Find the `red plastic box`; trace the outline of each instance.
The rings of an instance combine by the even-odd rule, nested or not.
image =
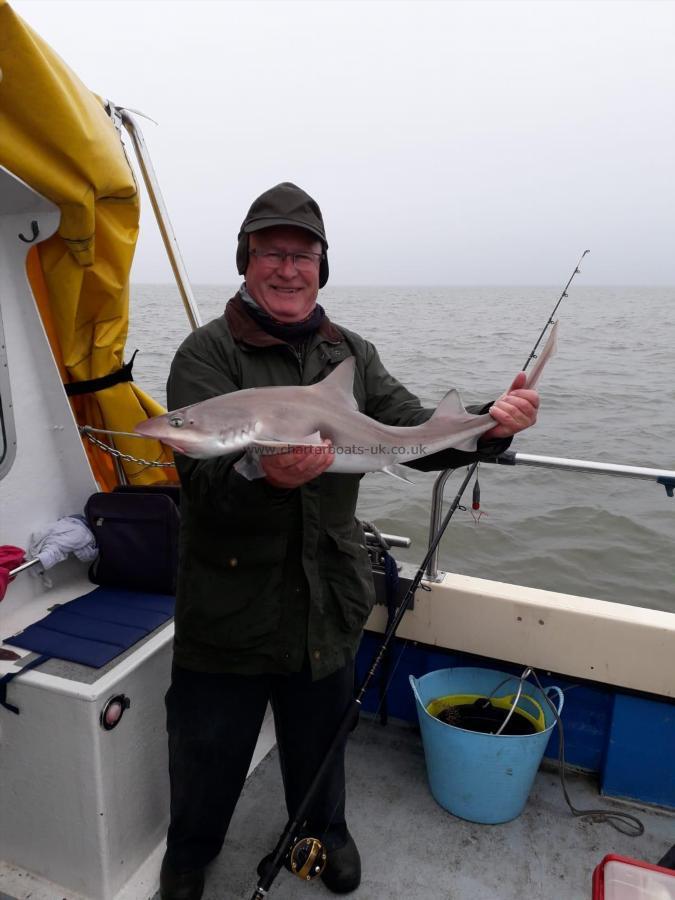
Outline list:
[[[675,870],[616,855],[608,854],[596,868],[593,875],[593,900],[675,900]]]

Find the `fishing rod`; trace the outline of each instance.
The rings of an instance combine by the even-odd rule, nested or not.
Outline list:
[[[396,633],[410,602],[421,583],[427,567],[437,548],[478,466],[478,462],[474,462],[469,467],[446,514],[431,541],[426,554],[404,596],[396,608],[385,630],[383,640],[358,691],[351,700],[321,763],[302,801],[280,837],[263,874],[250,900],[265,900],[275,879],[288,857],[291,871],[303,880],[311,880],[319,876],[325,867],[327,856],[320,839],[301,835],[306,815],[331,764],[333,755],[356,725],[364,696],[370,685]],[[582,260],[590,251],[585,250],[574,270],[523,367],[523,372],[536,356],[536,351],[547,329],[554,324],[553,318],[575,275],[579,273]]]
[[[563,299],[568,296],[567,291],[576,274],[580,273],[580,266],[584,257],[590,252],[587,248],[583,253],[562,292],[545,325],[523,367],[521,371],[525,371],[532,360],[536,358],[536,352],[548,328],[554,324],[554,317]]]

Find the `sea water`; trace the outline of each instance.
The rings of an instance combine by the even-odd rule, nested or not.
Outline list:
[[[657,483],[601,475],[483,464],[479,469],[482,515],[478,523],[472,518],[470,489],[463,500],[469,509],[457,511],[441,543],[439,563],[442,570],[675,612],[675,503]],[[541,410],[537,426],[515,437],[511,449],[528,453],[675,470],[675,287],[581,287],[574,283],[559,310],[559,345],[540,382]],[[465,404],[489,401],[502,393],[525,362],[560,293],[560,287],[333,287],[329,284],[319,298],[332,320],[373,341],[387,369],[433,408],[451,386],[458,388]],[[190,328],[174,285],[134,285],[127,355],[140,348],[133,372],[138,385],[165,404],[165,384],[172,356]],[[435,473],[412,473],[413,485],[379,473],[363,478],[358,513],[383,531],[412,537],[411,549],[395,551],[401,561],[420,562],[427,547],[430,500]],[[196,286],[196,298],[204,323],[220,315],[236,286]],[[452,476],[445,489],[449,501],[464,469]]]

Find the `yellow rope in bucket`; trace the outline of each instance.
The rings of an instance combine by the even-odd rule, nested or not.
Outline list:
[[[444,697],[437,698],[427,704],[426,709],[429,714],[436,717],[445,709],[473,704],[480,699],[487,701],[487,698],[480,695],[449,695]],[[540,704],[529,695],[521,694],[520,701],[527,700],[537,711],[536,717],[517,704],[516,708],[517,712],[530,722],[534,729],[538,732],[542,732],[546,726],[544,712]],[[488,701],[493,707],[510,710],[514,703],[517,694],[509,694],[502,697],[492,698]]]

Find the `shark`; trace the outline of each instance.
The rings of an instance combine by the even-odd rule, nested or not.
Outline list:
[[[259,457],[267,453],[283,452],[291,448],[304,448],[305,452],[326,452],[325,438],[331,442],[328,449],[335,457],[326,474],[350,473],[359,474],[381,471],[409,480],[402,465],[448,448],[474,452],[480,437],[496,424],[490,414],[472,414],[466,410],[456,389],[449,390],[428,420],[416,426],[391,426],[383,424],[359,411],[353,392],[355,361],[353,357],[343,361],[321,382],[303,386],[279,386],[243,389],[195,403],[139,423],[134,429],[137,434],[159,440],[185,456],[202,459],[237,453],[241,455],[235,466],[240,473],[250,479],[264,476]],[[535,388],[545,364],[556,348],[557,323],[527,377],[526,387]]]

